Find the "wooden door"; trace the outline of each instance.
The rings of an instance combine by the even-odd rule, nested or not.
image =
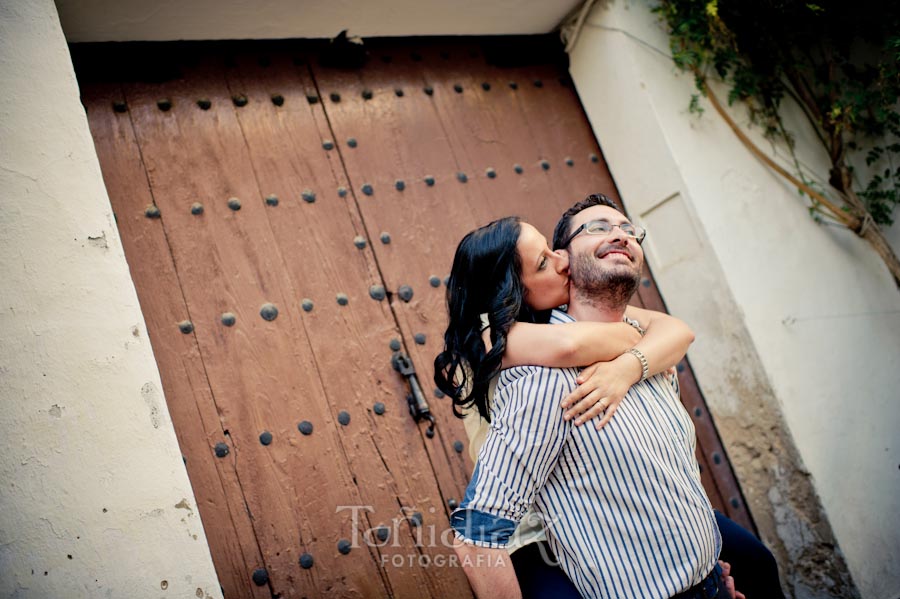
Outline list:
[[[432,382],[432,360],[441,347],[445,316],[445,283],[456,243],[469,230],[502,215],[519,214],[549,234],[561,211],[591,191],[619,196],[560,59],[563,54],[549,38],[377,41],[360,49],[302,42],[92,45],[73,48],[95,144],[164,385],[167,400],[225,597],[387,596],[438,597],[471,595],[445,543],[449,512],[462,495],[471,469],[463,427]],[[685,404],[695,417],[705,486],[715,506],[746,525],[752,525],[689,367],[680,369]],[[408,414],[406,381],[390,364],[397,347],[412,359],[436,421],[433,437]],[[635,304],[664,309],[648,270]]]

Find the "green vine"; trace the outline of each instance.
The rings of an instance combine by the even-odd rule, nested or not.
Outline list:
[[[893,214],[900,198],[900,3],[888,2],[832,0],[815,3],[789,0],[663,0],[655,10],[669,27],[673,59],[679,68],[694,74],[699,92],[690,98],[689,111],[702,114],[701,95],[707,95],[707,78],[714,75],[729,84],[728,103],[743,102],[748,108],[752,123],[762,127],[767,137],[783,139],[793,154],[794,140],[781,119],[782,101],[789,95],[800,106],[830,158],[832,164],[826,178],[843,214],[830,215],[862,235],[870,222],[886,225],[893,223]],[[807,191],[809,182],[794,155],[794,168]],[[820,217],[822,204],[804,190],[812,199],[811,214]],[[853,164],[864,160],[870,174],[855,173]]]

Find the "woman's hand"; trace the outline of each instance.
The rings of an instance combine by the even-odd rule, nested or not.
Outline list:
[[[613,416],[629,388],[640,379],[642,372],[641,363],[633,354],[626,353],[609,362],[598,362],[584,369],[576,380],[580,385],[564,398],[561,407],[566,410],[563,418],[567,420],[577,416],[574,425],[579,426],[585,422],[605,412],[601,420],[595,425],[598,430],[605,426]]]

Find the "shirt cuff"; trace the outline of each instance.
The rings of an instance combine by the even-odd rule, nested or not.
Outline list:
[[[512,535],[516,528],[517,522],[480,511],[466,508],[459,508],[451,514],[450,523],[456,534],[456,538],[466,544],[489,548],[506,548]]]

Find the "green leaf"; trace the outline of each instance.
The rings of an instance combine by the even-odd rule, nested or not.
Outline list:
[[[700,104],[700,98],[698,94],[692,94],[691,99],[689,105],[689,113],[695,114],[699,116],[704,113],[704,108]]]

